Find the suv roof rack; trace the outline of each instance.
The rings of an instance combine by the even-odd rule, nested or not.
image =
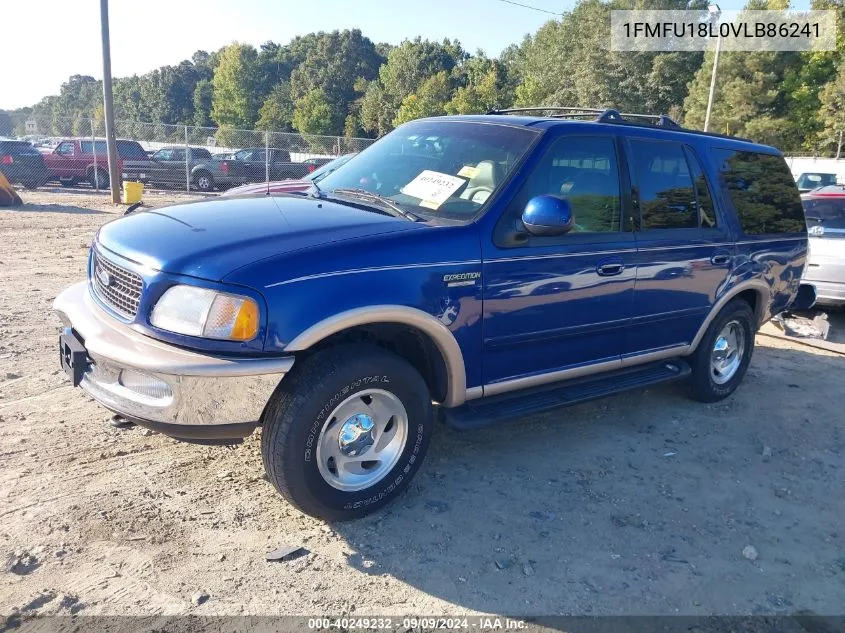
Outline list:
[[[685,128],[667,115],[661,115],[634,113],[620,113],[617,109],[574,107],[546,106],[529,107],[489,110],[487,114],[493,115],[526,113],[551,118],[586,120],[594,122],[636,126],[645,126],[669,129],[695,134],[752,142],[744,138]]]

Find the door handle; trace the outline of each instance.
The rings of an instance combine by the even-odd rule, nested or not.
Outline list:
[[[608,263],[597,266],[597,271],[599,275],[604,276],[612,276],[620,274],[624,269],[624,265],[621,263]]]
[[[729,255],[723,254],[716,254],[711,257],[711,263],[714,265],[721,266],[729,263],[730,259]]]

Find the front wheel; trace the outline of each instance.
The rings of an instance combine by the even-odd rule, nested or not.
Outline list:
[[[105,170],[99,168],[92,171],[89,177],[89,182],[92,188],[99,189],[110,189],[109,176]]]
[[[307,514],[329,520],[344,520],[363,516],[392,501],[403,491],[422,463],[433,429],[433,416],[429,392],[420,374],[403,359],[382,349],[366,345],[347,345],[320,351],[302,361],[282,382],[265,412],[262,436],[262,457],[269,479],[284,498]]]
[[[734,299],[727,304],[712,322],[691,358],[692,374],[690,380],[691,395],[694,399],[704,402],[714,402],[722,399],[734,392],[742,380],[750,363],[754,348],[755,316],[749,304],[741,299]]]

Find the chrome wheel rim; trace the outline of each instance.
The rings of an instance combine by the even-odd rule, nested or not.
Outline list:
[[[731,380],[737,372],[744,356],[746,343],[745,330],[737,320],[731,320],[724,326],[715,340],[711,354],[711,376],[715,384],[724,384]]]
[[[408,435],[408,420],[406,410],[398,397],[387,391],[379,389],[368,389],[356,393],[339,404],[329,416],[317,441],[316,458],[319,471],[326,483],[339,490],[350,492],[359,491],[373,486],[387,475],[397,463],[405,447]]]
[[[208,189],[210,185],[210,183],[207,177],[200,177],[198,180],[198,184],[201,190],[202,189]]]

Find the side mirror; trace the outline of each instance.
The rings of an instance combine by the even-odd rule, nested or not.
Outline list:
[[[529,200],[522,214],[522,221],[528,233],[537,236],[554,236],[566,234],[573,227],[573,217],[570,203],[566,200],[552,195],[540,195]]]

